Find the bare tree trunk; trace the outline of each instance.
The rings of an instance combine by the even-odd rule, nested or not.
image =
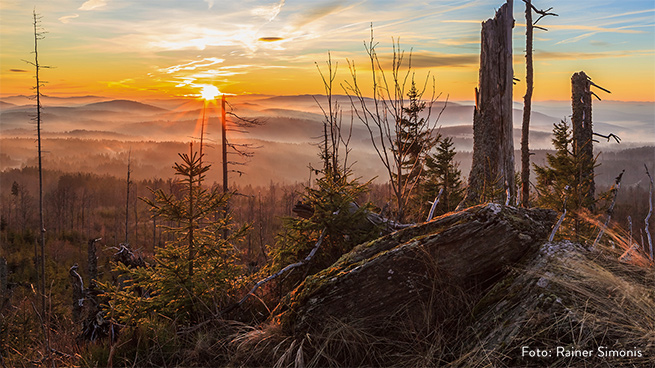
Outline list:
[[[127,187],[126,192],[126,203],[125,226],[125,241],[124,241],[127,246],[128,243],[128,234],[129,226],[128,222],[129,218],[129,206],[130,188],[131,160],[131,149],[128,155],[127,175],[126,184]]]
[[[227,142],[226,131],[227,127],[226,112],[226,101],[224,93],[221,100],[222,112],[221,139],[222,151],[222,160],[223,182],[223,193],[228,193],[228,171],[227,148]],[[229,209],[229,205],[227,202],[223,211],[223,216],[227,218]],[[227,239],[228,235],[228,231],[227,226],[223,232],[223,238]]]
[[[521,142],[521,203],[524,208],[529,208],[529,181],[530,173],[529,130],[531,110],[531,102],[533,91],[533,25],[531,0],[526,0],[525,18],[526,23],[526,93],[524,96],[524,103]]]
[[[79,268],[77,264],[74,264],[69,270],[69,277],[71,282],[72,296],[72,315],[74,323],[80,322],[81,318],[81,314],[83,305],[84,295],[84,289],[83,280],[77,271]]]
[[[574,152],[582,164],[583,163],[593,161],[593,144],[592,137],[593,133],[592,120],[592,103],[591,80],[583,71],[573,74],[571,79],[572,85],[572,116],[573,146]],[[590,183],[585,191],[581,191],[580,203],[588,203],[586,208],[593,212],[595,208],[594,202],[595,194],[594,169],[592,165],[586,165],[580,164],[579,180],[581,184],[586,183]]]
[[[90,239],[88,242],[88,272],[89,280],[88,278],[90,284],[89,288],[93,288],[97,279],[98,274],[97,267],[96,244],[102,238],[98,238],[94,239]]]
[[[645,163],[644,165],[647,174],[649,178],[649,211],[644,221],[645,225],[644,229],[646,233],[649,247],[649,251],[650,259],[653,260],[653,247],[652,240],[649,228],[650,226],[649,220],[650,220],[653,210],[653,179]],[[642,244],[644,244],[643,239],[642,240]]]
[[[482,23],[479,86],[476,90],[476,104],[474,114],[474,137],[473,160],[466,197],[457,208],[463,208],[486,201],[497,200],[504,200],[508,193],[510,198],[516,195],[514,179],[514,155],[512,115],[512,99],[513,77],[512,54],[513,0],[509,0],[498,10],[494,18]]]
[[[194,247],[194,206],[193,197],[194,199],[193,186],[193,173],[189,167],[189,202],[188,215],[189,219],[188,228],[188,258],[189,262],[188,269],[189,278],[192,278],[194,271],[194,260],[195,256]],[[189,157],[193,162],[193,143],[190,143],[190,148]],[[203,174],[199,174],[200,177]]]
[[[39,22],[40,18],[34,10],[33,13],[34,41],[34,62],[26,62],[35,67],[35,74],[36,84],[35,88],[36,110],[36,115],[35,119],[37,126],[37,140],[38,160],[39,182],[39,210],[40,254],[40,273],[41,313],[44,335],[44,347],[46,358],[50,361],[49,329],[49,317],[47,313],[45,283],[45,234],[44,209],[43,186],[42,160],[41,129],[41,109],[40,96],[41,98],[40,88],[42,85],[39,74],[41,68],[49,68],[39,64],[38,55],[38,40],[44,39],[44,32],[39,32]],[[37,279],[39,273],[37,266]]]

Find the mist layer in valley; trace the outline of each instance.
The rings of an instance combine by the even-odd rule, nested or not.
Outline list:
[[[129,151],[132,159],[133,174],[137,178],[170,177],[174,174],[171,167],[179,152],[189,152],[188,142],[199,140],[203,111],[205,115],[205,137],[207,162],[220,165],[220,102],[209,102],[205,109],[202,101],[178,99],[133,101],[127,100],[113,100],[97,96],[81,96],[64,98],[48,97],[43,100],[42,129],[45,165],[52,169],[66,171],[86,171],[119,176],[125,176]],[[325,96],[274,96],[228,96],[228,110],[241,117],[259,120],[262,124],[245,130],[235,125],[236,117],[229,117],[228,141],[237,144],[250,144],[255,148],[253,158],[245,159],[232,155],[230,161],[245,163],[233,167],[244,174],[232,173],[230,180],[241,184],[265,185],[271,182],[307,182],[311,176],[309,166],[320,167],[317,144],[322,130],[323,113],[320,104],[327,109]],[[601,134],[614,133],[622,138],[620,145],[600,138],[595,149],[604,165],[596,170],[600,184],[608,183],[626,166],[642,167],[647,161],[650,167],[655,160],[654,103],[602,101],[594,104],[594,131]],[[36,160],[34,113],[34,103],[24,95],[0,98],[1,170],[34,165]],[[433,105],[430,117],[434,119],[440,115],[435,132],[453,138],[463,176],[469,173],[473,140],[472,122],[473,106],[471,102],[438,102]],[[369,132],[353,113],[351,103],[346,96],[337,96],[344,126],[353,122],[349,161],[356,175],[366,180],[379,176],[378,182],[386,181],[385,172],[370,142]],[[570,116],[570,107],[567,101],[534,102],[531,121],[530,146],[535,153],[531,161],[543,165],[547,150],[552,150],[552,124]],[[522,105],[516,102],[514,113],[514,148],[519,149]],[[639,183],[642,175],[627,172],[624,183]],[[220,181],[220,170],[215,169],[207,176],[210,181]]]

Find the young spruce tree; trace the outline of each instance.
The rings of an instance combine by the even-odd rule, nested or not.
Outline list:
[[[453,160],[456,154],[451,137],[445,137],[439,136],[437,142],[436,153],[426,155],[426,167],[425,180],[422,184],[422,203],[435,200],[442,187],[443,191],[440,197],[434,213],[435,216],[443,214],[454,210],[463,198],[463,189],[461,179],[461,173],[458,167],[458,163]],[[422,212],[424,218],[427,211]]]
[[[422,192],[423,187],[422,183],[425,172],[426,157],[428,152],[434,147],[439,138],[433,138],[431,129],[425,129],[426,125],[425,119],[419,115],[426,107],[426,102],[421,100],[422,94],[416,87],[415,81],[412,81],[411,87],[407,94],[409,101],[409,106],[403,108],[403,115],[400,121],[399,131],[394,143],[392,150],[399,158],[400,169],[392,175],[394,181],[408,193],[405,204],[399,207],[403,212],[398,218],[418,220],[417,216],[421,216],[425,210],[425,205],[420,199],[426,194]]]
[[[126,280],[121,287],[104,286],[109,289],[110,307],[120,323],[142,325],[162,316],[181,322],[193,323],[206,317],[216,316],[226,304],[235,279],[240,273],[233,244],[245,234],[246,227],[230,231],[227,238],[223,238],[224,230],[230,228],[230,218],[219,215],[230,195],[218,187],[205,188],[202,184],[209,167],[203,164],[198,153],[192,152],[188,154],[180,154],[181,162],[175,164],[176,175],[180,175],[178,195],[166,193],[163,189],[152,190],[154,199],[142,198],[151,208],[152,213],[164,222],[178,225],[163,228],[172,235],[172,240],[155,249],[154,265],[132,268],[119,263],[114,270]]]
[[[565,120],[554,124],[552,142],[556,151],[555,154],[547,154],[547,166],[539,166],[534,164],[537,182],[536,187],[538,194],[537,205],[542,207],[549,208],[562,212],[566,209],[567,213],[558,233],[560,237],[581,241],[591,235],[589,223],[581,219],[584,210],[597,200],[583,195],[592,184],[594,178],[583,174],[593,172],[593,168],[597,166],[595,158],[590,160],[582,157],[575,152],[571,127]]]
[[[281,270],[288,265],[305,260],[306,264],[300,271],[286,276],[279,289],[282,293],[292,290],[306,276],[328,267],[344,254],[359,244],[379,236],[379,229],[366,219],[372,206],[369,202],[359,207],[357,200],[368,190],[369,182],[361,183],[356,179],[352,179],[352,173],[348,165],[349,144],[352,130],[352,121],[349,129],[342,128],[341,114],[338,102],[332,93],[333,82],[336,76],[336,65],[329,59],[327,63],[328,71],[326,76],[319,70],[325,86],[327,106],[318,105],[324,112],[324,127],[319,156],[323,162],[323,170],[317,171],[320,175],[314,186],[309,186],[305,188],[300,202],[306,213],[301,217],[292,217],[283,219],[283,227],[276,239],[276,246],[272,251],[272,262],[263,270],[268,273]],[[320,241],[320,244],[312,258],[307,257]]]

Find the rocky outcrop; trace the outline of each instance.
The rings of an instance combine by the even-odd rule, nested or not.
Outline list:
[[[458,367],[655,367],[655,272],[652,261],[639,250],[622,251],[630,245],[615,237],[614,246],[600,244],[592,250],[568,241],[545,242],[556,216],[552,211],[534,209],[528,210],[489,204],[445,215],[427,223],[404,229],[357,247],[329,268],[309,277],[280,304],[267,323],[234,335],[234,365],[316,367],[331,366]]]
[[[283,327],[285,331],[297,336],[308,332],[319,331],[332,320],[352,321],[364,318],[384,320],[402,314],[411,313],[412,305],[426,302],[436,285],[441,289],[454,287],[483,289],[501,278],[512,265],[528,254],[534,254],[545,240],[557,216],[553,211],[537,209],[527,210],[493,204],[487,204],[439,217],[430,222],[404,229],[360,246],[344,256],[329,268],[309,277],[281,303],[273,313],[275,322]]]
[[[496,366],[617,367],[655,367],[655,275],[652,267],[636,266],[648,258],[642,254],[632,254],[632,264],[620,260],[623,249],[606,247],[590,250],[569,241],[542,244],[539,250],[498,283],[477,303],[472,312],[475,318],[461,356],[455,366],[471,366],[470,361],[478,362],[475,366]]]

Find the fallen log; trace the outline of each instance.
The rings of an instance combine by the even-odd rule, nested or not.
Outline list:
[[[365,318],[376,320],[391,318],[428,297],[435,283],[449,287],[483,287],[491,285],[507,272],[507,268],[529,253],[534,253],[546,239],[556,218],[555,211],[539,209],[523,209],[493,204],[487,204],[448,214],[435,219],[431,222],[406,228],[357,247],[342,257],[329,268],[309,277],[282,301],[273,312],[272,322],[278,324],[289,333],[298,336],[305,333],[323,329],[326,324],[335,319],[347,321]]]

